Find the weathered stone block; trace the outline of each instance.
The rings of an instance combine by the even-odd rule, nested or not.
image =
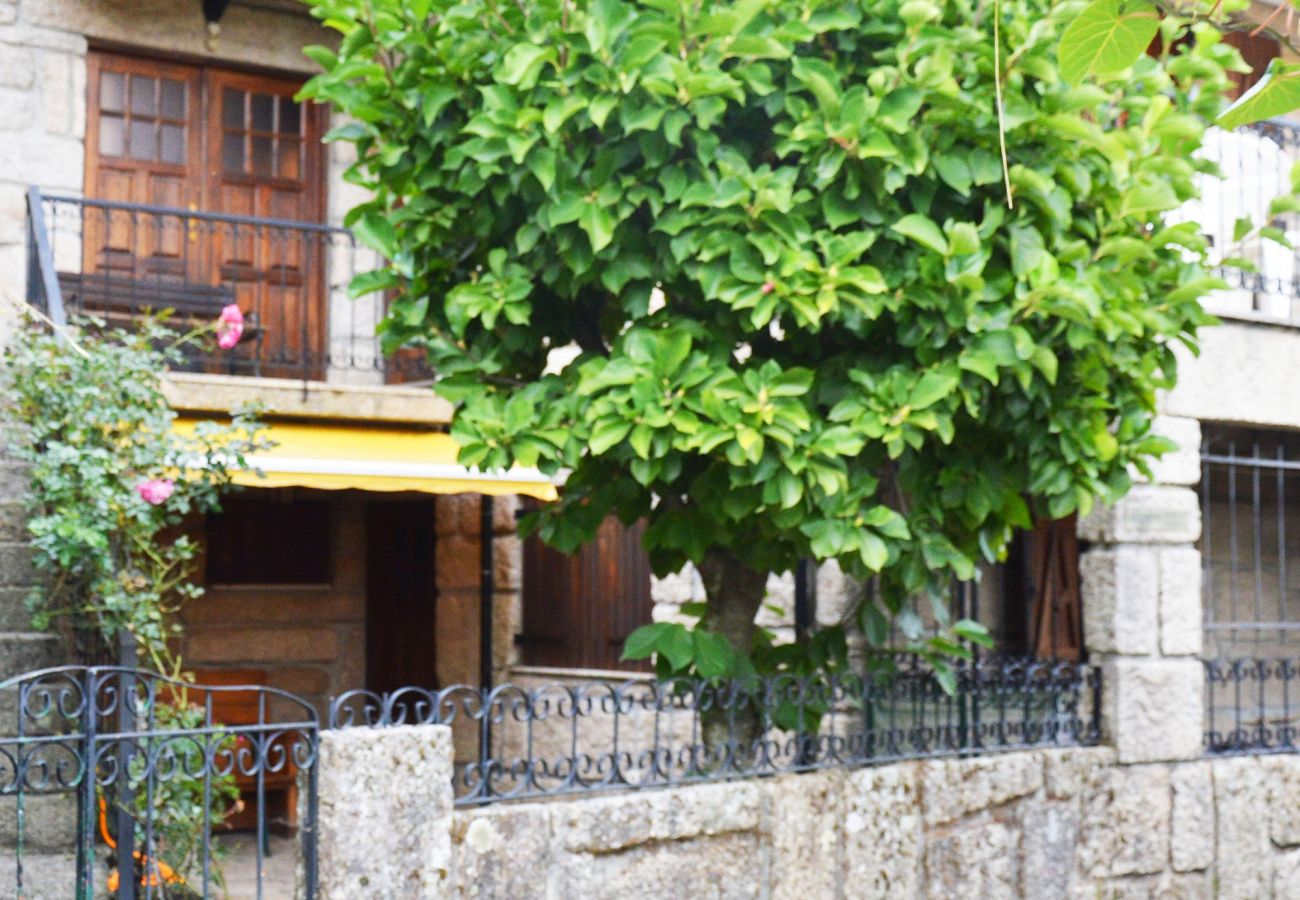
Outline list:
[[[497,590],[519,589],[522,585],[523,562],[522,542],[514,535],[493,539],[494,585]]]
[[[1199,655],[1202,650],[1203,618],[1201,584],[1201,552],[1193,547],[1171,547],[1159,550],[1159,592],[1160,652],[1166,656],[1187,655]]]
[[[26,605],[26,599],[29,589],[21,587],[17,588],[0,588],[0,632],[18,632],[30,630],[32,626],[32,617]]]
[[[1067,897],[1072,888],[1079,826],[1079,814],[1077,805],[1072,803],[1027,801],[1022,804],[1022,860],[1018,897]]]
[[[1153,482],[1158,484],[1175,485],[1196,485],[1201,477],[1200,459],[1201,430],[1199,421],[1195,418],[1161,415],[1153,421],[1152,433],[1174,441],[1179,447],[1151,463]]]
[[[1140,659],[1112,658],[1103,670],[1103,730],[1117,751],[1119,763],[1128,763],[1199,758],[1202,752],[1204,671],[1201,663],[1193,659]]]
[[[1281,755],[1260,760],[1269,789],[1270,839],[1279,847],[1300,847],[1300,755]]]
[[[451,786],[452,753],[450,728],[444,726],[405,726],[396,728],[331,730],[321,733],[319,754],[318,861],[321,899],[328,900],[363,897],[431,898],[444,896],[451,864],[452,791]]]
[[[1079,849],[1081,867],[1084,873],[1096,878],[1162,872],[1168,864],[1170,849],[1170,827],[1171,805],[1169,772],[1164,766],[1117,766],[1092,771],[1085,789]]]
[[[929,827],[955,821],[976,812],[1005,804],[1017,798],[1036,792],[1043,785],[1043,764],[1040,756],[1033,752],[1021,752],[966,759],[928,761],[921,763],[922,792],[921,796],[925,825]]]
[[[11,43],[0,43],[0,86],[21,90],[26,90],[32,86],[35,73],[35,60],[31,50]]]
[[[651,576],[651,595],[657,604],[681,605],[686,603],[703,601],[705,597],[702,581],[696,569],[689,564],[679,571],[662,577]]]
[[[1259,760],[1250,758],[1216,759],[1212,764],[1213,789],[1217,816],[1214,873],[1222,900],[1250,900],[1267,896],[1271,887],[1272,873],[1272,848],[1269,840],[1268,787],[1263,777]]]
[[[336,631],[328,627],[315,628],[303,626],[278,629],[246,628],[208,628],[187,637],[187,656],[201,659],[206,662],[272,662],[284,660],[333,662],[339,654],[339,643]]]
[[[1108,543],[1194,543],[1200,535],[1200,515],[1198,498],[1194,491],[1185,487],[1146,484],[1134,486],[1130,493],[1110,507],[1098,507],[1080,523],[1079,534],[1085,540]]]
[[[819,625],[830,626],[839,624],[845,620],[857,603],[863,589],[862,584],[844,573],[836,561],[832,560],[819,566],[816,576],[816,618]]]
[[[1091,773],[1096,769],[1114,764],[1116,756],[1112,747],[1089,747],[1042,751],[1044,763],[1044,784],[1048,798],[1055,800],[1074,800],[1082,794]]]
[[[1213,788],[1209,762],[1199,761],[1175,766],[1171,772],[1172,802],[1172,823],[1171,842],[1172,868],[1178,872],[1187,872],[1207,869],[1214,861],[1214,827]]]
[[[921,895],[922,819],[919,795],[919,765],[914,763],[901,763],[849,773],[845,781],[844,806],[844,894],[845,898],[914,897]]]
[[[1157,900],[1209,900],[1214,894],[1209,876],[1203,873],[1189,874],[1164,873],[1160,875],[1121,878],[1077,887],[1071,896],[1083,900]]]
[[[24,848],[29,851],[44,852],[76,851],[77,792],[69,790],[66,794],[28,795],[24,797],[24,820],[22,834]],[[0,797],[0,848],[12,848],[18,839],[17,817],[17,798],[13,796]],[[66,761],[56,753],[51,752],[36,758],[54,765]],[[32,765],[33,780],[39,779]],[[6,719],[7,724],[13,722],[12,717]]]
[[[743,831],[756,831],[760,826],[764,800],[761,784],[754,782],[735,782],[726,784],[697,785],[670,791],[658,791],[606,797],[569,805],[563,812],[557,809],[553,821],[558,846],[567,851],[579,853],[610,853],[653,841],[671,841]]]
[[[1159,592],[1159,558],[1154,548],[1125,545],[1117,547],[1092,550],[1083,554],[1079,562],[1084,616],[1085,639],[1092,652],[1140,655],[1155,653],[1157,647]]]
[[[646,843],[614,854],[566,854],[559,856],[551,878],[551,897],[591,900],[627,900],[631,898],[707,898],[711,900],[749,900],[763,896],[768,883],[770,867],[768,849],[758,834],[751,832],[732,832],[680,841]]]
[[[1276,859],[1273,877],[1273,900],[1300,900],[1300,850],[1292,850],[1278,855]]]
[[[988,820],[927,837],[925,853],[926,878],[926,896],[933,898],[983,900],[1018,897],[1020,879],[1018,845],[1019,833],[1004,822]]]
[[[23,887],[23,900],[64,900],[76,896],[77,870],[75,853],[69,852],[48,854],[29,852],[24,852],[22,859]],[[12,891],[17,882],[17,858],[11,849],[0,849],[0,883]],[[4,23],[4,7],[0,5],[0,24]]]
[[[843,818],[843,792],[845,773],[841,770],[830,770],[823,772],[781,776],[767,783],[771,813],[768,819],[772,851],[770,896],[775,900],[806,900],[835,897],[842,867],[840,829]]]
[[[33,566],[33,552],[31,546],[24,543],[15,543],[11,544],[0,544],[0,586],[24,586],[32,584],[37,579]]]
[[[50,634],[31,632],[0,633],[0,678],[5,678],[33,670],[59,664],[62,660],[63,646],[59,638]],[[1,705],[11,698],[0,698]]]
[[[543,804],[521,804],[491,807],[456,813],[453,831],[453,868],[450,887],[453,896],[464,898],[509,898],[513,900],[542,900],[547,897],[547,876],[552,868],[552,837],[549,808]]]

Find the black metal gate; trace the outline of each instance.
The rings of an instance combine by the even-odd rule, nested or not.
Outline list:
[[[19,897],[148,898],[315,896],[316,776],[319,724],[315,708],[294,695],[265,686],[200,686],[135,668],[70,666],[35,671],[0,684],[0,815],[15,823],[0,854],[11,859],[0,877],[13,888],[0,892]],[[75,828],[63,826],[75,811]]]

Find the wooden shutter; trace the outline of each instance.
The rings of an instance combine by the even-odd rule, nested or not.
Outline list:
[[[1261,34],[1254,36],[1247,32],[1228,32],[1224,38],[1224,42],[1238,49],[1244,60],[1252,68],[1249,74],[1229,73],[1236,87],[1230,95],[1235,99],[1249,90],[1262,78],[1270,62],[1281,54],[1278,42],[1266,34]]]
[[[650,568],[642,545],[643,525],[624,526],[613,517],[604,521],[593,541],[571,556],[553,550],[534,537],[524,542],[523,625],[518,641],[522,648],[522,661],[528,665],[615,670],[645,668],[618,661],[625,638],[636,628],[651,621]]]
[[[1077,517],[1071,516],[1061,520],[1040,522],[1029,538],[1028,560],[1030,565],[1032,592],[1030,607],[1030,650],[1037,658],[1079,661],[1083,656],[1082,624],[1078,562]]]

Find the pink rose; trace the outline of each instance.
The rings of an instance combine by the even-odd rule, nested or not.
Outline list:
[[[135,488],[143,500],[152,505],[158,505],[164,503],[171,495],[176,487],[171,479],[156,479],[140,482]]]
[[[229,304],[223,308],[217,321],[218,346],[224,349],[231,349],[239,343],[244,331],[244,317],[237,304]]]

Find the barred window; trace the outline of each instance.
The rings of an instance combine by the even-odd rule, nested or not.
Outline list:
[[[1203,600],[1206,656],[1212,657],[1269,657],[1295,653],[1300,639],[1300,434],[1208,425],[1204,427],[1200,492],[1202,527]]]

